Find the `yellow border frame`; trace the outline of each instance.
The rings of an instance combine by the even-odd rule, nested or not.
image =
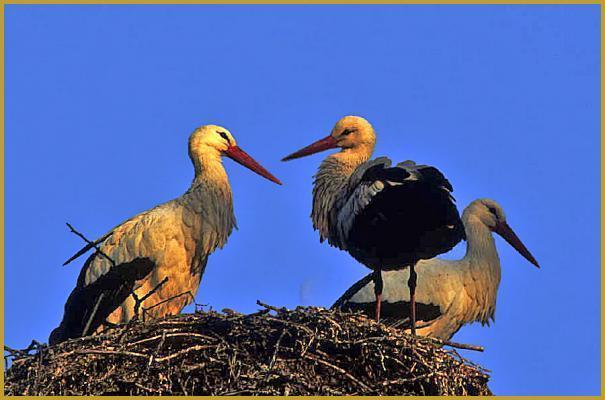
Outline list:
[[[4,191],[5,159],[4,148],[5,118],[4,65],[5,5],[74,5],[101,4],[118,5],[122,4],[169,5],[200,4],[223,4],[242,5],[281,4],[285,5],[296,4],[321,5],[336,4],[361,4],[378,5],[401,4],[417,4],[422,5],[433,4],[440,5],[463,4],[507,5],[548,5],[552,4],[571,5],[597,4],[601,5],[601,141],[601,162],[600,166],[601,174],[601,214],[600,218],[601,250],[601,314],[601,392],[599,396],[540,396],[534,398],[563,399],[575,398],[592,399],[598,399],[605,398],[605,386],[603,378],[603,362],[605,355],[603,337],[602,333],[605,326],[603,309],[604,305],[603,289],[605,282],[602,266],[605,261],[605,256],[603,238],[605,230],[605,208],[603,202],[605,195],[605,188],[603,184],[603,176],[605,172],[605,164],[603,157],[605,146],[602,133],[605,129],[603,95],[605,88],[605,71],[602,64],[605,36],[605,31],[603,25],[605,14],[604,0],[444,0],[439,1],[429,0],[378,0],[374,2],[370,0],[292,0],[288,1],[278,0],[177,0],[173,1],[163,0],[0,0],[0,124],[1,128],[0,139],[0,261],[0,345],[4,351],[4,264],[5,227],[4,222],[5,202]],[[4,363],[2,363],[0,381],[1,397],[4,397]],[[359,398],[365,400],[382,398],[375,396],[343,396],[343,398]],[[147,396],[151,399],[182,398],[186,396]],[[91,398],[106,399],[124,399],[117,396],[90,396]],[[517,399],[531,396],[498,396],[503,399]],[[288,399],[306,399],[320,396],[293,396]],[[64,399],[60,396],[46,396],[50,399]],[[235,399],[250,398],[243,396],[234,396]],[[31,396],[19,396],[19,398],[38,398]],[[219,396],[207,396],[215,399]],[[426,398],[438,398],[430,395]]]
[[[359,5],[359,4],[374,5],[411,4],[426,5],[432,4],[439,5],[457,4],[514,5],[548,5],[557,4],[568,5],[601,4],[601,0],[487,0],[442,0],[438,1],[430,0],[379,0],[375,1],[367,0],[292,0],[288,1],[278,0],[262,0],[258,1],[252,0],[176,0],[172,1],[168,0],[36,0],[2,0],[2,4],[15,5],[39,5],[58,4],[62,5],[101,4],[141,4],[152,5],[156,4],[173,5],[196,4],[210,5],[215,4],[254,5],[273,4],[292,5],[300,4],[315,5],[344,4]]]

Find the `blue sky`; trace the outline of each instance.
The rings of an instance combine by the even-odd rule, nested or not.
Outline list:
[[[224,250],[212,254],[196,300],[200,303],[247,312],[255,311],[257,298],[274,305],[330,305],[347,287],[369,272],[345,253],[320,243],[310,221],[312,176],[324,154],[285,164],[279,158],[329,133],[337,118],[351,113],[367,117],[379,133],[375,155],[386,155],[397,161],[409,159],[438,166],[451,180],[460,209],[477,197],[492,197],[503,206],[511,225],[543,266],[537,271],[501,239],[496,239],[503,267],[495,325],[463,327],[454,340],[484,345],[487,352],[464,354],[492,371],[491,389],[497,394],[598,395],[600,386],[599,225],[599,7],[590,6],[6,6],[6,176],[5,341],[12,347],[25,347],[33,338],[44,341],[60,320],[64,302],[73,287],[81,264],[60,265],[83,244],[65,228],[66,220],[90,237],[97,237],[124,219],[185,192],[193,174],[187,154],[187,137],[196,126],[213,122],[228,127],[242,146],[286,184],[280,188],[229,160],[224,161],[231,181],[239,227]],[[446,257],[460,257],[465,249],[463,243]]]

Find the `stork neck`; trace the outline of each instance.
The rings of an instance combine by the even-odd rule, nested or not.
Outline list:
[[[188,192],[194,194],[192,200],[203,202],[211,202],[204,205],[209,207],[211,203],[214,208],[226,207],[226,211],[232,213],[232,194],[230,184],[220,156],[203,156],[198,158],[194,161],[195,171],[195,176]],[[203,203],[198,206],[204,206]]]
[[[210,184],[215,183],[221,185],[225,184],[229,186],[228,178],[222,162],[220,153],[218,152],[207,152],[196,157],[192,158],[195,175],[191,186],[196,186],[199,184]]]
[[[471,301],[466,308],[467,315],[466,319],[470,321],[478,321],[485,323],[494,318],[497,296],[497,291],[501,276],[500,263],[492,232],[485,224],[474,218],[469,218],[464,221],[467,239],[467,251],[462,263],[468,268],[467,272],[470,276],[468,280],[469,284],[464,287]]]
[[[337,184],[341,181],[346,181],[358,166],[369,160],[373,149],[367,146],[361,146],[356,148],[344,149],[325,158],[320,165],[318,172],[316,176],[317,180],[329,180],[329,181]]]
[[[236,221],[233,209],[233,203],[231,187],[219,153],[215,154],[206,154],[193,160],[195,171],[195,176],[189,189],[182,199],[186,207],[190,208],[198,215],[203,217],[206,225],[212,227],[214,234],[212,243],[204,243],[210,251],[217,246],[222,247],[226,242],[228,237],[236,225]]]
[[[498,256],[492,232],[485,224],[475,219],[469,219],[464,223],[467,240],[467,249],[465,257],[470,259],[484,261],[498,261]]]
[[[333,154],[331,157],[334,157],[338,159],[343,163],[352,164],[356,167],[361,164],[369,160],[373,152],[374,148],[375,142],[370,142],[366,143],[360,143],[354,147],[350,148],[344,148],[338,153]]]
[[[371,149],[368,151],[352,151],[355,149],[345,149],[342,151],[328,156],[321,164],[315,177],[313,193],[313,209],[311,215],[315,229],[320,230],[320,235],[322,240],[328,237],[329,233],[329,214],[339,193],[343,190],[346,185],[349,178],[358,166],[368,160],[371,154]]]

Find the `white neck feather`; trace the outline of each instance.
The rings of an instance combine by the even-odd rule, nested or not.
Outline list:
[[[499,269],[499,261],[494,239],[491,230],[484,224],[476,218],[468,218],[464,223],[467,240],[467,250],[465,255],[465,259],[473,260],[481,262],[487,262],[491,264],[497,263]]]
[[[468,316],[470,320],[477,320],[485,323],[494,317],[496,302],[497,292],[501,276],[501,270],[499,258],[491,230],[476,217],[466,218],[464,222],[467,239],[467,251],[461,263],[469,270],[465,271],[473,277],[467,281],[474,283],[467,286],[465,288],[475,304],[474,307],[469,307],[469,312],[473,311],[473,315]]]
[[[195,170],[195,176],[189,189],[182,198],[183,202],[202,218],[202,222],[213,229],[216,242],[208,244],[209,249],[215,246],[222,247],[226,242],[228,237],[236,225],[236,221],[233,209],[233,203],[231,187],[219,153],[207,152],[192,159]]]
[[[329,156],[323,160],[315,176],[313,192],[313,207],[311,217],[313,221],[314,228],[320,231],[320,237],[322,241],[329,236],[329,214],[333,207],[334,202],[339,194],[345,187],[349,178],[358,166],[368,160],[372,153],[373,148],[369,146],[358,146],[360,147],[349,149],[345,149]]]

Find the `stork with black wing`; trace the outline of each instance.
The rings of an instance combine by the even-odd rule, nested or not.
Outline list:
[[[341,151],[330,155],[321,164],[315,178],[313,193],[313,208],[311,216],[315,229],[319,230],[321,240],[327,239],[330,245],[349,252],[356,260],[374,271],[373,280],[376,299],[375,315],[379,321],[383,286],[382,271],[398,270],[409,267],[410,310],[412,333],[415,333],[415,292],[417,281],[415,266],[419,260],[429,259],[448,251],[464,238],[464,228],[451,193],[453,188],[442,173],[435,167],[420,165],[407,161],[392,167],[389,159],[382,157],[369,161],[375,146],[376,136],[372,125],[364,118],[348,115],[337,122],[330,135],[284,158],[284,161],[301,157],[332,148],[340,148]]]

